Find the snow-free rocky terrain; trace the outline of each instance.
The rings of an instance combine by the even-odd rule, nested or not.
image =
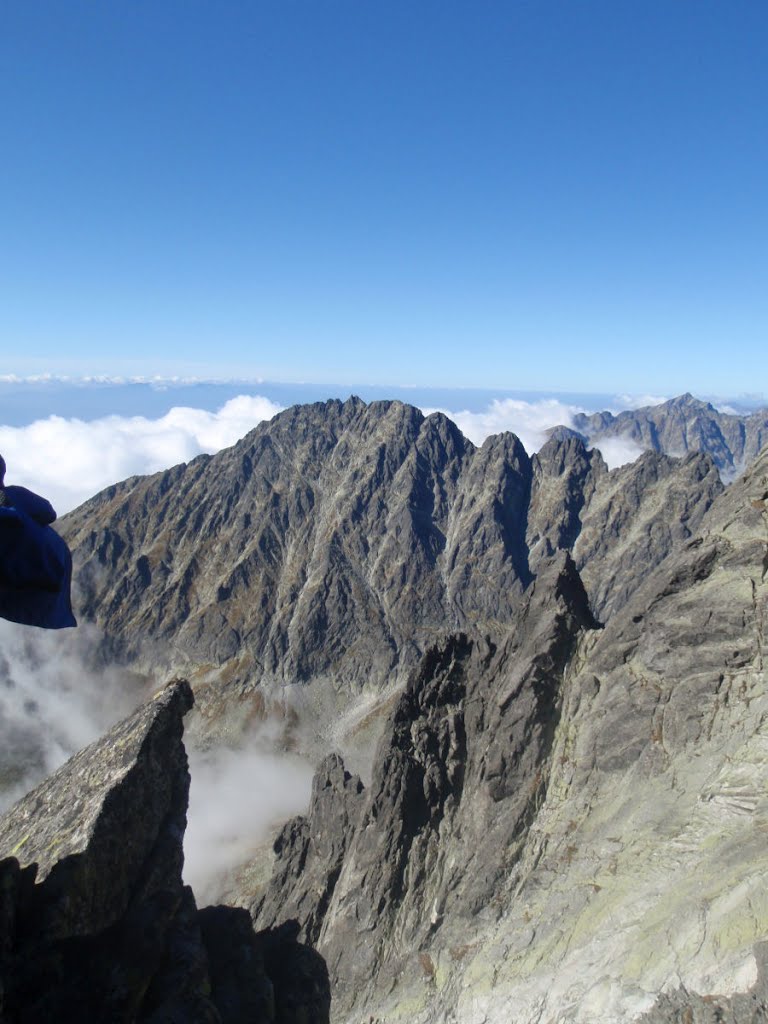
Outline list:
[[[182,884],[183,842],[190,779],[182,739],[182,720],[194,700],[187,682],[175,681],[91,746],[83,749],[0,818],[0,1023],[5,1024],[66,1024],[140,1022],[147,1024],[303,1024],[328,1021],[329,994],[327,972],[320,956],[296,941],[296,928],[290,925],[256,934],[246,912],[225,905],[198,910],[192,890]]]
[[[189,677],[197,705],[186,720],[198,742],[234,741],[256,719],[279,709],[296,728],[285,737],[320,760],[308,813],[283,825],[270,852],[235,873],[226,908],[198,913],[176,875],[161,887],[177,901],[153,928],[158,956],[123,1020],[323,1020],[327,977],[333,1021],[481,1024],[641,1021],[738,1024],[767,1019],[768,701],[763,660],[768,586],[768,448],[727,488],[717,472],[735,469],[760,431],[759,415],[730,436],[709,407],[686,396],[639,417],[663,448],[662,422],[683,424],[688,449],[702,436],[710,444],[675,457],[657,449],[612,472],[581,434],[560,428],[533,457],[508,433],[473,447],[450,420],[397,403],[332,402],[287,410],[223,452],[148,478],[132,478],[94,497],[62,522],[80,580],[80,614],[102,629],[103,653],[162,679],[172,670]],[[34,1018],[23,1007],[58,959],[46,952],[37,975],[11,970],[38,936],[31,863],[61,907],[80,907],[78,862],[93,814],[74,805],[47,825],[54,798],[31,795],[0,822],[0,856],[15,858],[3,898],[12,938],[4,940],[5,1024]],[[180,834],[183,811],[160,811],[168,783],[158,755],[141,783],[157,794],[159,818]],[[111,874],[105,858],[83,937],[117,927],[99,901]],[[198,952],[169,986],[164,965],[181,926]],[[179,994],[212,1003],[215,1016],[149,1016]],[[241,963],[255,956],[264,1001],[244,1012]],[[100,775],[79,771],[76,758],[47,784],[61,795]],[[142,907],[153,886],[121,869],[114,888],[128,885],[123,905]],[[120,751],[109,741],[90,749],[89,764],[112,764]],[[119,972],[130,941],[98,946]],[[109,812],[95,850],[108,849],[114,797],[104,797]],[[132,862],[151,865],[164,825]],[[731,457],[714,450],[715,426]],[[224,955],[229,935],[240,953]],[[180,727],[167,733],[177,751]]]
[[[401,688],[427,649],[448,631],[470,628],[498,633],[509,626],[542,562],[559,549],[571,550],[597,616],[603,621],[624,604],[639,580],[693,532],[722,485],[711,457],[694,451],[681,460],[651,451],[632,464],[610,473],[599,453],[574,436],[554,437],[532,458],[512,434],[494,435],[478,449],[441,413],[428,416],[400,402],[365,403],[352,399],[292,408],[256,428],[232,448],[149,477],[130,479],[97,495],[63,520],[63,529],[73,549],[81,594],[80,613],[101,627],[110,653],[153,672],[159,663],[190,678],[198,700],[192,728],[228,736],[285,695],[285,686],[299,682],[318,727],[336,728],[358,703]]]

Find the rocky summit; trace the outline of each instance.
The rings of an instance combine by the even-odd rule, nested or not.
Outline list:
[[[652,450],[616,470],[574,430],[557,430],[534,456],[508,433],[474,447],[448,419],[395,402],[332,402],[289,409],[219,454],[109,488],[66,518],[63,528],[75,554],[82,615],[100,626],[104,653],[149,673],[184,667],[192,684],[175,683],[56,773],[0,820],[0,1021],[273,1021],[346,1024],[749,1024],[768,1019],[768,726],[765,658],[768,609],[768,447],[725,487],[717,469],[747,458],[761,427],[737,440],[719,426],[733,459],[718,454],[698,402],[686,396],[645,418]],[[286,822],[231,875],[226,905],[199,910],[179,877],[188,779],[181,721],[195,694],[198,738],[230,740],[270,710],[286,687],[308,695],[293,711],[318,734],[319,761],[307,812]],[[352,723],[377,744],[359,770],[346,752]]]
[[[43,1021],[141,1024],[269,1024],[292,1024],[328,1021],[328,976],[318,955],[296,943],[297,928],[287,922],[282,928],[256,934],[246,911],[220,906],[198,911],[192,891],[183,885],[181,875],[189,777],[182,739],[182,717],[193,703],[189,684],[177,681],[94,744],[80,752],[0,819],[0,1021],[4,1024],[39,1024]]]
[[[152,672],[159,662],[191,678],[204,730],[237,729],[237,720],[249,722],[285,684],[302,683],[311,696],[316,722],[335,722],[357,697],[401,688],[426,651],[449,630],[497,631],[511,624],[541,564],[558,551],[571,550],[595,615],[604,621],[625,603],[642,576],[667,557],[675,544],[691,536],[722,485],[710,456],[693,451],[681,460],[650,451],[634,464],[609,472],[600,454],[572,435],[553,438],[532,458],[512,434],[494,435],[478,449],[441,413],[428,416],[400,402],[365,403],[352,399],[292,408],[256,428],[234,447],[147,478],[134,478],[106,490],[65,518],[62,528],[73,550],[81,594],[80,614],[100,625],[108,652]]]

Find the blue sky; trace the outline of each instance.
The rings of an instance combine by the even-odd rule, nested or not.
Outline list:
[[[506,2],[295,0],[214,3],[197,0],[9,0],[0,7],[0,84],[4,107],[0,202],[0,373],[239,375],[327,383],[405,384],[570,391],[738,394],[763,391],[768,308],[768,61],[768,5],[761,2]]]

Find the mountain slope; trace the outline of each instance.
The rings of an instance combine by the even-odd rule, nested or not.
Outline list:
[[[278,1024],[327,1024],[329,1001],[327,972],[318,955],[296,943],[294,928],[256,934],[245,910],[221,906],[198,911],[192,891],[182,883],[183,841],[190,781],[182,735],[182,719],[193,703],[188,683],[176,680],[92,745],[83,749],[0,818],[0,1018],[4,1024],[119,1022],[126,1024],[167,1024],[171,1022]]]
[[[365,403],[352,399],[293,408],[258,427],[232,448],[148,478],[134,478],[106,490],[64,519],[62,528],[73,549],[81,594],[79,614],[100,624],[112,651],[150,670],[163,658],[191,678],[200,707],[210,723],[224,713],[225,693],[236,694],[243,715],[258,713],[269,693],[296,681],[323,684],[325,715],[335,698],[403,683],[426,649],[448,630],[495,629],[511,622],[544,557],[573,546],[598,616],[611,614],[634,588],[636,571],[645,571],[667,556],[674,540],[688,536],[722,486],[708,457],[695,455],[683,464],[656,453],[609,474],[600,456],[577,439],[551,440],[533,461],[513,434],[494,435],[476,449],[450,420],[395,402]]]
[[[766,449],[751,469],[712,505],[698,533],[658,566],[602,629],[592,629],[575,570],[560,554],[543,568],[507,635],[489,639],[456,636],[430,653],[407,687],[384,731],[369,790],[345,774],[338,760],[322,766],[308,816],[288,824],[275,845],[275,873],[267,891],[251,895],[252,913],[262,925],[297,915],[329,964],[335,996],[334,1019],[491,1024],[553,1021],[601,1024],[640,1019],[700,1024],[725,1018],[743,1024],[764,1018],[768,907],[764,885],[768,856],[764,839],[768,824],[768,703],[764,663],[768,614],[768,456]]]

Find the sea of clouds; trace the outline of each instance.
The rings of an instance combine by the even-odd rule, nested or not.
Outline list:
[[[191,459],[202,453],[212,454],[236,442],[255,426],[279,412],[282,407],[265,396],[242,394],[227,401],[214,411],[178,405],[160,417],[110,415],[89,420],[72,417],[50,416],[23,426],[0,425],[0,450],[8,465],[7,483],[22,484],[47,497],[61,515],[109,485],[134,475],[155,473]],[[475,444],[481,445],[489,435],[509,430],[518,435],[529,453],[537,451],[546,440],[548,429],[559,424],[571,426],[575,413],[593,411],[552,398],[533,401],[506,398],[493,400],[483,410],[441,408]],[[634,460],[642,450],[632,442],[616,439],[601,443],[601,450],[611,468]],[[627,395],[623,407],[644,402],[650,395],[631,403]],[[425,414],[437,410],[424,406]]]

